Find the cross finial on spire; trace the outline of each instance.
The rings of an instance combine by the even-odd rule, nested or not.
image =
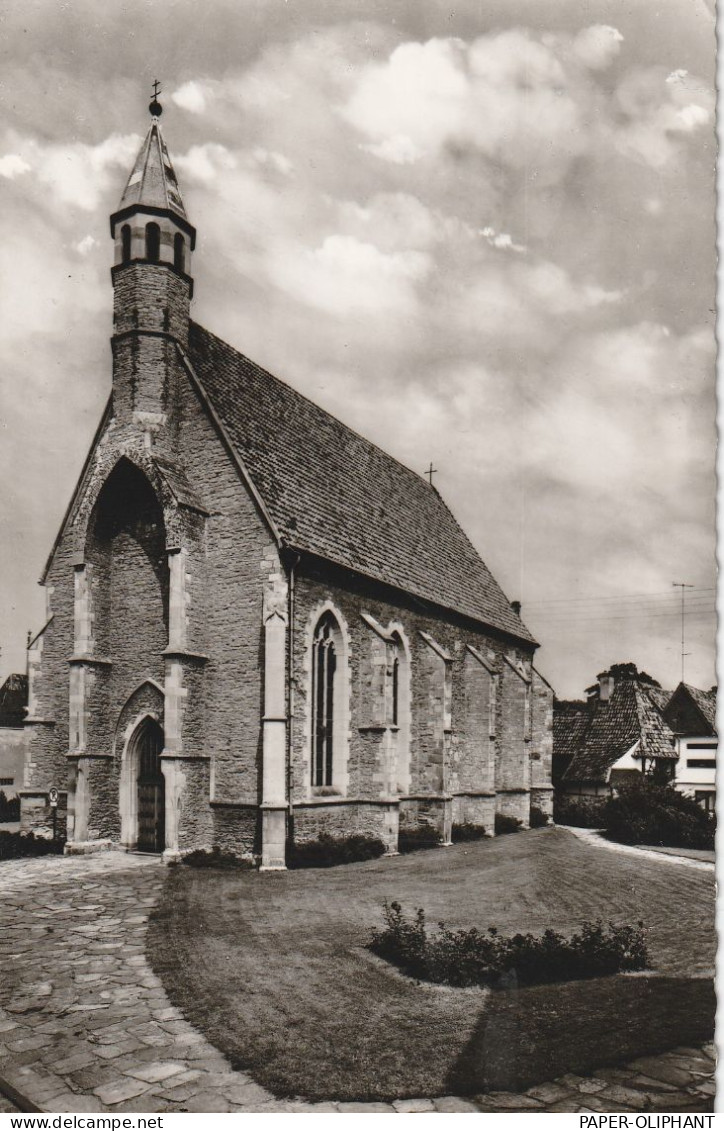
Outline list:
[[[161,92],[161,87],[158,80],[154,80],[153,85],[153,89],[152,100],[149,106],[149,111],[153,117],[159,117],[162,113],[162,107],[158,100],[158,97]]]
[[[433,475],[437,473],[437,469],[434,468],[431,460],[429,467],[424,474],[428,476],[430,485],[433,486]]]

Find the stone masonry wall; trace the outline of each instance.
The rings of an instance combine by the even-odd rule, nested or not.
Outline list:
[[[525,681],[502,660],[507,654],[529,674],[531,651],[480,631],[461,619],[427,610],[402,597],[398,603],[381,587],[321,567],[298,572],[295,580],[294,657],[292,740],[292,796],[294,803],[294,836],[312,837],[320,829],[357,831],[356,809],[331,799],[325,804],[324,791],[311,787],[310,760],[310,629],[321,609],[331,606],[338,613],[348,635],[347,711],[348,800],[384,802],[390,795],[384,784],[393,778],[382,763],[391,747],[384,742],[384,726],[371,731],[369,693],[379,680],[371,668],[378,650],[370,645],[372,630],[361,614],[368,614],[382,630],[398,625],[409,643],[411,696],[410,713],[411,776],[408,798],[423,795],[421,799],[402,802],[400,819],[408,822],[431,821],[437,824],[440,801],[426,802],[425,797],[453,796],[454,819],[482,823],[492,832],[495,788],[519,790],[504,804],[528,820],[529,779]],[[468,650],[470,644],[498,674],[495,678]],[[450,664],[420,635],[426,632],[450,660]],[[497,695],[492,691],[494,678],[500,682]],[[382,814],[373,821],[379,827],[385,822]]]

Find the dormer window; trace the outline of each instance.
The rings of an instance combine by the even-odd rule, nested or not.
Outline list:
[[[129,224],[123,224],[121,231],[121,240],[122,262],[125,265],[129,263],[131,258],[131,229]]]
[[[181,273],[185,273],[185,241],[183,235],[177,233],[174,238],[174,266],[177,271]]]
[[[146,258],[149,262],[158,263],[160,255],[160,226],[154,222],[150,222],[146,226],[145,232]]]

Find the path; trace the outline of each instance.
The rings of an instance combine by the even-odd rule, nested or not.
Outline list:
[[[620,1069],[604,1069],[588,1078],[570,1076],[533,1088],[521,1096],[499,1093],[468,1099],[448,1097],[377,1103],[307,1103],[276,1099],[244,1073],[233,1070],[227,1060],[170,1005],[160,982],[145,961],[144,940],[149,914],[158,897],[166,873],[154,858],[108,853],[93,857],[47,858],[7,862],[0,865],[0,961],[3,973],[0,1002],[0,1077],[41,1109],[52,1112],[277,1111],[461,1112],[488,1111],[710,1111],[712,1103],[713,1048],[679,1050]]]
[[[681,849],[679,854],[676,849],[667,849],[654,846],[645,846],[629,845],[610,840],[599,831],[583,827],[558,825],[557,827],[574,835],[589,844],[621,854],[671,863],[691,868],[695,870],[713,872],[715,868],[714,855],[704,852],[694,854],[692,850]]]

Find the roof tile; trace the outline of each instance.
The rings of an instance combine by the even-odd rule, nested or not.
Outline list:
[[[437,491],[422,478],[318,406],[201,327],[192,322],[189,347],[192,365],[205,393],[223,425],[285,544],[328,560],[469,617],[526,642],[535,642]]]

